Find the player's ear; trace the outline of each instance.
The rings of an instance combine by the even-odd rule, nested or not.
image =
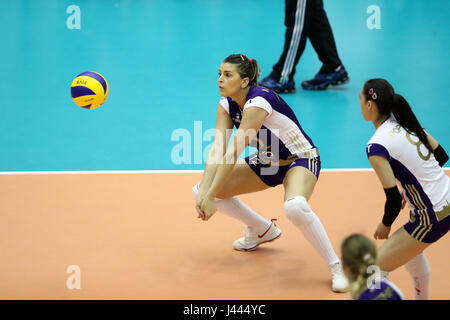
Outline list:
[[[243,79],[242,78],[241,87],[242,89],[246,88],[248,86],[249,82],[249,78],[247,77]]]

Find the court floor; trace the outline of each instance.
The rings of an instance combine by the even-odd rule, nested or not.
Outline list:
[[[0,175],[0,193],[6,201],[1,201],[0,248],[2,259],[0,266],[0,299],[167,299],[198,300],[232,299],[242,300],[255,299],[296,300],[303,299],[338,300],[351,298],[348,293],[332,293],[328,269],[321,258],[283,214],[283,191],[281,187],[239,197],[249,206],[267,218],[275,218],[283,234],[277,241],[263,245],[254,252],[240,252],[232,249],[232,242],[243,235],[244,226],[218,212],[207,222],[197,219],[190,188],[202,178],[200,173],[138,173],[132,174],[64,174]],[[371,238],[382,216],[384,196],[373,171],[345,172],[329,172],[322,173],[310,202],[312,207],[321,218],[336,252],[340,256],[340,242],[351,233],[362,233]],[[450,245],[450,237],[445,237],[424,251],[431,265],[431,299],[449,299],[450,285],[447,272],[450,264],[447,253]],[[402,267],[390,273],[390,278],[403,292],[406,299],[413,299],[412,283],[407,272]],[[78,266],[80,289],[69,289],[67,283],[75,272],[69,266]],[[409,213],[404,209],[394,224],[393,231],[407,221]],[[377,246],[383,242],[374,240]]]

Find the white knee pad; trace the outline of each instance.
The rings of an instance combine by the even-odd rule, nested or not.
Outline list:
[[[199,191],[199,184],[196,184],[192,189],[192,194],[194,199],[197,200],[197,196]]]
[[[285,201],[284,206],[285,213],[288,219],[296,225],[299,226],[306,226],[313,222],[316,216],[309,206],[305,197],[301,196],[296,196],[296,197],[289,199]]]

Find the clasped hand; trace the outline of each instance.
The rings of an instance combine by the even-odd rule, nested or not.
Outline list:
[[[213,197],[208,196],[204,196],[204,197],[199,196],[197,200],[196,207],[197,212],[198,214],[198,218],[200,218],[205,221],[209,220],[211,217],[216,211],[216,205]]]

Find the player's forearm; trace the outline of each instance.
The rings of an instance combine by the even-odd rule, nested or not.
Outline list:
[[[222,188],[223,187],[230,176],[235,164],[228,164],[224,163],[226,164],[221,164],[218,168],[216,174],[212,183],[206,195],[208,197],[216,198]]]
[[[219,161],[216,160],[218,156],[214,148],[212,148],[209,153],[207,161],[205,167],[202,179],[199,185],[199,194],[206,194],[206,193],[209,189],[213,181],[217,171],[218,167]]]
[[[236,163],[236,156],[224,155],[222,163],[218,167],[216,173],[209,189],[206,195],[213,198],[216,198],[222,188],[230,177],[234,167]]]
[[[218,166],[217,164],[212,164],[208,165],[208,163],[205,167],[202,179],[199,185],[199,194],[205,194],[209,189],[214,179]]]
[[[230,177],[234,167],[237,161],[238,156],[242,153],[249,143],[256,135],[256,130],[250,130],[250,134],[241,128],[236,132],[236,135],[232,143],[223,156],[220,156],[220,153],[216,153],[216,159],[220,159],[218,167],[212,183],[206,195],[210,197],[216,198],[222,188]]]

